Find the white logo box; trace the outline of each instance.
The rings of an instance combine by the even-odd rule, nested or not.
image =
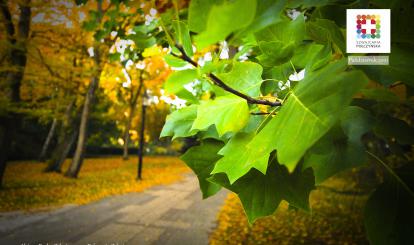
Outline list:
[[[390,9],[347,9],[347,24],[346,28],[347,46],[347,53],[390,53],[391,51],[390,44],[391,40],[390,25],[391,25],[390,18]],[[368,39],[357,38],[357,15],[371,15],[380,16],[380,38]],[[367,25],[368,29],[370,26],[368,23]]]

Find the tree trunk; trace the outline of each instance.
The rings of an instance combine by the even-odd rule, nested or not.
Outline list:
[[[61,171],[62,166],[70,151],[76,139],[78,134],[78,129],[74,129],[69,132],[65,132],[61,137],[61,139],[59,143],[53,153],[51,159],[48,161],[48,165],[44,171],[47,172],[56,172],[60,173]]]
[[[0,8],[3,19],[1,18],[5,28],[8,44],[10,47],[8,56],[10,60],[9,63],[12,70],[7,72],[6,79],[6,95],[12,104],[18,103],[20,100],[20,90],[21,82],[23,78],[27,59],[27,51],[26,44],[30,29],[31,11],[30,4],[30,0],[24,0],[19,3],[20,14],[17,27],[17,34],[13,23],[12,16],[5,0],[0,0]],[[11,142],[17,129],[19,128],[21,120],[21,116],[13,112],[0,119],[5,123],[0,126],[0,144],[1,148],[0,157],[0,186],[1,188],[4,173],[5,171],[8,158],[8,153],[10,150]]]
[[[2,187],[1,183],[3,183],[3,177],[6,169],[7,159],[7,155],[9,147],[9,143],[7,135],[6,125],[1,125],[0,128],[0,149],[2,149],[0,155],[0,188]]]
[[[146,103],[147,95],[145,90],[142,99],[142,109],[140,133],[139,153],[138,160],[139,158],[138,165],[138,169],[137,180],[142,180],[142,167],[143,163],[144,147],[144,137],[145,127],[146,107]]]
[[[65,149],[68,147],[70,148],[66,152],[69,152],[71,145],[73,144],[74,140],[70,143],[71,139],[70,134],[75,133],[74,139],[77,135],[76,135],[78,131],[74,129],[75,122],[78,121],[80,114],[80,110],[75,113],[72,111],[75,105],[76,99],[75,97],[66,108],[64,116],[62,120],[59,134],[58,141],[48,162],[48,164],[44,171],[47,172],[61,172],[61,167],[62,163],[60,161],[65,159],[69,153],[65,153]]]
[[[86,94],[85,101],[83,107],[79,129],[79,133],[77,143],[76,149],[71,164],[69,168],[65,174],[65,176],[72,178],[77,178],[79,172],[83,162],[85,147],[86,149],[87,130],[88,122],[91,108],[95,95],[97,89],[99,85],[100,71],[99,74],[92,78],[91,82],[88,89],[88,93]]]
[[[51,141],[53,137],[55,134],[56,129],[58,122],[57,118],[54,118],[51,126],[45,141],[42,148],[41,152],[39,156],[39,161],[42,162],[44,161]]]
[[[128,154],[129,138],[130,140],[129,132],[131,125],[133,117],[134,107],[130,106],[129,109],[129,116],[126,122],[124,135],[123,156],[123,160],[127,160],[129,158]]]
[[[94,59],[95,67],[97,68],[96,72],[92,78],[85,99],[82,112],[78,138],[75,152],[71,164],[65,174],[66,177],[77,178],[79,172],[81,168],[83,162],[86,145],[87,135],[87,129],[91,107],[93,103],[96,92],[99,86],[99,83],[102,70],[101,65],[100,49],[101,45],[100,42],[95,42],[94,47]],[[103,14],[102,1],[97,1],[97,5],[98,17],[96,21],[100,24],[102,20],[101,17]]]
[[[129,117],[127,120],[125,128],[124,137],[123,160],[127,160],[128,158],[128,147],[130,138],[129,135],[129,130],[130,130],[133,117],[136,107],[139,95],[140,95],[143,85],[143,81],[142,74],[143,74],[141,71],[140,79],[140,83],[138,87],[136,92],[134,93],[132,89],[129,111]]]

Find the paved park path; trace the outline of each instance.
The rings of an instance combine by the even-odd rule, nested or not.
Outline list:
[[[75,244],[106,244],[111,245],[134,244],[158,244],[163,245],[174,244],[208,244],[208,235],[215,227],[217,214],[226,196],[226,192],[222,191],[210,198],[202,201],[197,180],[194,175],[186,175],[184,180],[171,185],[153,187],[141,193],[133,193],[111,197],[86,205],[78,206],[70,205],[54,211],[32,214],[12,213],[0,214],[0,244],[36,245],[41,244],[56,245]]]

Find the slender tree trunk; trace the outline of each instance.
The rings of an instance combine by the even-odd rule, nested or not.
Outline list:
[[[142,168],[143,164],[144,148],[144,137],[145,127],[146,107],[146,103],[147,95],[145,90],[142,99],[142,109],[140,133],[139,151],[138,154],[139,154],[138,159],[138,167],[137,180],[142,180]]]
[[[0,10],[3,18],[1,18],[5,28],[7,39],[7,43],[10,47],[9,59],[10,59],[9,63],[13,69],[6,76],[6,94],[11,103],[14,104],[20,102],[20,90],[21,82],[23,78],[27,59],[27,51],[26,44],[30,29],[31,11],[30,4],[30,0],[24,0],[19,3],[20,14],[17,26],[17,33],[13,23],[12,16],[5,0],[0,0]],[[21,116],[11,111],[6,117],[1,119],[3,122],[8,121],[2,125],[0,131],[0,144],[1,148],[0,155],[0,186],[1,188],[4,173],[5,171],[11,144],[15,133],[20,126]]]
[[[64,133],[63,137],[62,138],[54,151],[50,160],[49,160],[47,168],[46,167],[45,172],[56,172],[60,173],[61,171],[62,166],[70,151],[78,135],[78,129],[74,129],[69,132]]]
[[[54,118],[52,122],[52,124],[49,131],[42,148],[41,152],[39,156],[39,161],[42,162],[44,161],[51,141],[53,137],[55,134],[56,129],[58,122],[57,118]]]
[[[95,67],[97,68],[96,72],[92,78],[85,99],[83,107],[79,129],[79,133],[75,152],[71,164],[65,174],[66,177],[77,178],[79,172],[81,168],[83,162],[86,145],[87,135],[87,129],[91,107],[93,103],[97,89],[98,89],[99,85],[100,78],[102,70],[101,65],[100,49],[101,45],[100,42],[95,42],[94,47],[94,59]],[[97,6],[98,16],[103,16],[102,1],[97,1]],[[98,17],[96,21],[101,24],[101,17]]]
[[[58,141],[52,154],[50,159],[48,160],[48,164],[44,171],[47,172],[61,172],[61,167],[62,163],[60,161],[62,158],[64,162],[64,160],[67,156],[67,152],[65,155],[65,149],[69,146],[69,152],[71,146],[74,142],[70,143],[71,139],[70,135],[73,133],[77,133],[76,127],[74,125],[78,119],[80,115],[80,111],[74,113],[73,110],[75,105],[76,99],[75,97],[70,103],[67,107],[63,118],[61,123],[61,127],[59,131]],[[75,140],[77,135],[75,135]]]
[[[143,80],[142,75],[142,71],[140,77],[140,82],[136,92],[132,91],[131,96],[129,111],[129,117],[126,122],[124,136],[123,158],[122,159],[127,160],[129,156],[128,155],[128,147],[130,138],[129,136],[129,132],[136,107],[137,106],[138,98],[141,93],[141,92],[143,85]]]
[[[44,172],[60,172],[61,170],[62,169],[58,168],[59,163],[58,162],[60,158],[60,157],[63,153],[64,149],[64,145],[67,140],[67,134],[64,129],[63,126],[59,135],[57,144],[53,151],[51,156],[49,160],[47,161],[47,165],[45,169],[44,168]]]
[[[86,94],[85,101],[83,107],[79,129],[79,133],[75,153],[70,166],[65,175],[66,176],[72,178],[77,178],[79,172],[83,162],[84,157],[84,153],[86,146],[87,133],[87,129],[89,118],[91,108],[95,95],[97,88],[98,90],[100,75],[100,71],[99,74],[93,77],[88,89],[88,93]]]
[[[129,158],[128,153],[129,140],[130,138],[129,133],[133,117],[134,107],[130,106],[129,109],[129,116],[126,122],[124,135],[123,156],[123,160],[127,160]]]

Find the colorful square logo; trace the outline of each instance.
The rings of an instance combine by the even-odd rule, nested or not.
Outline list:
[[[390,9],[347,9],[346,15],[347,19],[346,32],[347,53],[363,53],[367,54],[384,53],[391,53],[391,32]]]
[[[375,38],[379,39],[381,36],[381,19],[379,14],[364,14],[362,15],[357,15],[356,18],[356,29],[357,39],[375,39]]]

